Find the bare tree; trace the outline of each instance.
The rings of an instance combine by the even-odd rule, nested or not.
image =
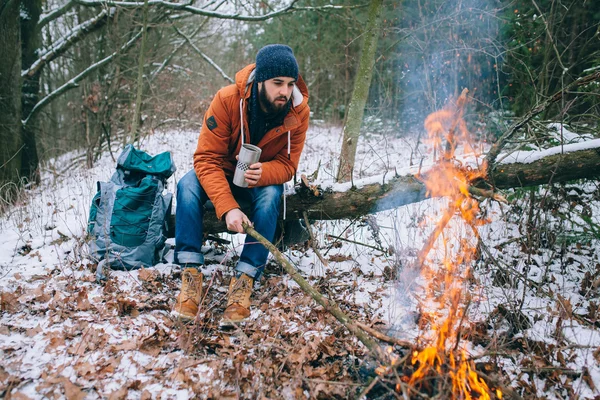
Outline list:
[[[362,51],[359,68],[356,77],[352,96],[349,107],[348,113],[344,127],[344,133],[339,162],[339,167],[337,175],[337,180],[341,182],[349,181],[352,177],[358,140],[360,135],[360,130],[364,113],[364,109],[368,96],[375,63],[375,54],[381,30],[381,13],[383,0],[371,0],[369,12],[369,19],[365,30]]]
[[[0,139],[2,146],[0,153],[0,186],[3,190],[0,193],[2,197],[7,195],[5,190],[6,184],[18,182],[21,160],[22,149],[21,130],[21,79],[20,75],[21,67],[21,36],[19,25],[20,2],[12,0],[1,0],[0,5],[0,52],[3,56],[0,60]]]

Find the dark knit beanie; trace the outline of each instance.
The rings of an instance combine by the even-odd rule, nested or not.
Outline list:
[[[275,44],[264,46],[257,54],[256,61],[255,78],[257,82],[261,82],[280,76],[285,77],[298,78],[298,65],[293,53],[293,51],[288,45]]]

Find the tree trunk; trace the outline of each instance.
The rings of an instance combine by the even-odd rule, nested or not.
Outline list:
[[[356,77],[352,96],[344,129],[344,134],[340,156],[337,177],[337,182],[346,182],[351,179],[355,161],[355,156],[366,102],[368,97],[375,61],[375,54],[381,29],[381,13],[383,0],[371,0],[367,26],[365,31],[359,67]]]
[[[426,188],[413,175],[394,177],[385,184],[375,183],[341,192],[324,192],[322,197],[316,197],[307,189],[300,189],[295,195],[287,197],[287,219],[302,219],[305,211],[309,218],[315,220],[349,219],[372,213],[386,210],[421,201],[426,199]],[[600,138],[591,142],[595,147],[582,150],[548,156],[528,164],[515,163],[511,164],[499,164],[493,175],[493,183],[497,189],[507,189],[570,181],[576,179],[592,179],[600,177]],[[204,221],[205,232],[210,233],[226,232],[226,227],[223,221],[217,221],[214,212],[207,212]],[[175,227],[172,220],[170,226]]]
[[[38,51],[41,47],[42,42],[41,37],[41,32],[36,28],[42,9],[41,0],[23,0],[21,3],[22,12],[21,17],[21,23],[22,69],[27,70],[38,58]],[[36,134],[39,129],[39,125],[36,118],[27,121],[29,122],[23,125],[21,132],[22,138],[22,142],[24,146],[21,161],[21,177],[28,181],[39,183],[40,179],[38,150],[37,147]],[[22,115],[27,116],[39,100],[40,78],[40,71],[37,71],[30,76],[24,76],[22,84]]]
[[[143,25],[141,46],[138,63],[137,86],[135,108],[131,129],[131,142],[136,143],[139,138],[139,122],[141,118],[143,86],[144,84],[143,78],[144,74],[145,52],[147,37],[148,11],[148,0],[145,0],[143,10]]]
[[[20,1],[14,0],[0,0],[0,52],[2,56],[0,60],[0,141],[2,145],[0,149],[0,199],[9,200],[11,194],[6,192],[5,188],[14,187],[6,184],[19,181],[19,172],[21,164],[22,145],[21,132],[21,38],[19,18],[20,12]]]

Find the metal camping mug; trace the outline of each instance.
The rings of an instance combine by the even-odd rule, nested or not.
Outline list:
[[[249,144],[243,144],[240,151],[234,175],[233,182],[237,186],[245,188],[248,187],[248,183],[245,179],[244,175],[247,170],[250,169],[250,165],[258,162],[262,151],[259,147]]]

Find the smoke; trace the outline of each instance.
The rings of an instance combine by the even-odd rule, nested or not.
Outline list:
[[[398,113],[402,122],[422,130],[422,124],[425,117],[432,112],[440,109],[453,98],[457,98],[464,87],[468,88],[471,96],[476,99],[475,104],[497,107],[499,96],[497,92],[497,67],[501,61],[502,47],[499,40],[500,32],[499,14],[504,11],[493,0],[464,0],[460,1],[438,0],[427,1],[419,0],[407,0],[403,4],[400,32],[406,34],[406,39],[400,42],[396,51],[398,56],[401,101],[398,106]]]

